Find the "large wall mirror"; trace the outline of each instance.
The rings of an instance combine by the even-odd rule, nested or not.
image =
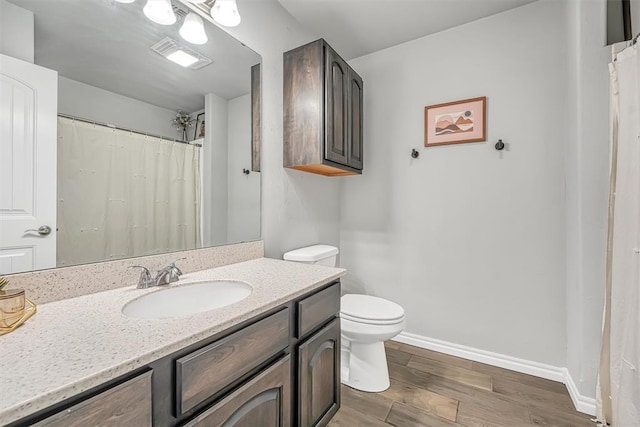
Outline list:
[[[35,14],[34,62],[39,67],[2,57],[2,122],[0,148],[0,274],[5,274],[163,253],[260,239],[260,174],[252,170],[252,124],[258,119],[252,111],[252,68],[260,67],[260,56],[205,19],[206,43],[193,44],[180,37],[180,29],[190,9],[177,0],[172,1],[177,23],[161,26],[143,15],[143,0],[127,3],[110,0],[4,0],[11,4]],[[51,111],[45,111],[47,102],[57,95],[45,87],[51,75],[58,94]]]

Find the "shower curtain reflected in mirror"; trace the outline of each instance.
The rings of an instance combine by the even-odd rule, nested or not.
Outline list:
[[[199,147],[71,119],[58,117],[58,213],[57,266],[64,266],[191,249],[201,247],[200,222],[201,193],[200,186],[200,151]]]

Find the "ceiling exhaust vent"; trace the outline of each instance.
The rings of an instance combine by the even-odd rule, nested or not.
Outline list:
[[[180,64],[187,68],[194,70],[198,70],[214,62],[209,58],[185,46],[180,44],[175,40],[169,37],[165,37],[150,48],[160,55],[173,61],[176,62],[173,58],[177,56],[182,57],[191,58],[189,65]]]

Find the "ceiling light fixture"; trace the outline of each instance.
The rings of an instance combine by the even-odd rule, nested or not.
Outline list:
[[[166,58],[186,68],[198,61],[198,58],[191,55],[182,50],[176,50],[176,51],[166,56]]]
[[[147,2],[143,9],[144,14],[152,21],[162,25],[171,25],[175,23],[177,19],[170,0],[147,0]]]
[[[200,4],[206,2],[206,0],[189,0],[191,3],[196,4]]]
[[[123,3],[132,3],[136,1],[134,0],[115,0],[116,2]]]
[[[215,21],[221,25],[229,27],[235,27],[241,22],[241,18],[237,7],[236,0],[216,0],[211,10],[211,15]]]
[[[193,12],[190,12],[185,18],[183,23],[179,31],[180,36],[186,41],[197,45],[201,45],[206,43],[208,39],[205,31],[203,22],[200,16]]]

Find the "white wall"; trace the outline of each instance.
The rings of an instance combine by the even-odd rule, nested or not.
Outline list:
[[[248,175],[243,173],[243,169],[251,170],[251,95],[247,94],[228,101],[228,214],[227,237],[229,242],[247,241],[260,239],[260,173],[252,172]]]
[[[34,62],[34,16],[32,12],[17,6],[4,0],[0,0],[0,53],[25,61],[32,63]]]
[[[346,178],[341,201],[341,265],[350,271],[344,282],[346,291],[362,291],[394,300],[404,306],[407,316],[406,332],[556,366],[566,366],[565,210],[564,205],[564,146],[569,136],[568,113],[567,7],[561,2],[538,2],[350,61],[365,81],[365,171],[361,177]],[[423,148],[423,106],[487,95],[488,142]],[[509,145],[502,154],[492,148],[499,137]],[[420,158],[412,161],[410,153],[415,146],[420,152]]]
[[[58,93],[58,112],[90,120],[109,123],[119,127],[171,138],[182,138],[181,132],[176,130],[172,125],[172,121],[175,116],[176,112],[83,83],[59,76]]]
[[[265,252],[267,257],[278,258],[289,249],[320,242],[335,245],[339,244],[340,178],[331,178],[283,169],[283,101],[283,52],[318,38],[308,32],[275,0],[247,0],[239,4],[243,24],[234,28],[223,29],[262,56],[262,146],[261,179],[262,191],[261,214],[261,234],[265,244]]]
[[[228,127],[228,115],[227,100],[211,93],[205,96],[205,135],[202,152],[203,160],[203,189],[203,246],[227,244],[228,200]]]
[[[571,102],[568,115],[571,135],[566,144],[566,240],[567,332],[567,367],[581,394],[590,397],[594,397],[599,356],[605,275],[605,262],[607,222],[609,157],[609,74],[607,65],[611,56],[606,46],[606,4],[604,0],[585,2],[569,2],[569,34],[567,51],[570,55],[569,89]]]

